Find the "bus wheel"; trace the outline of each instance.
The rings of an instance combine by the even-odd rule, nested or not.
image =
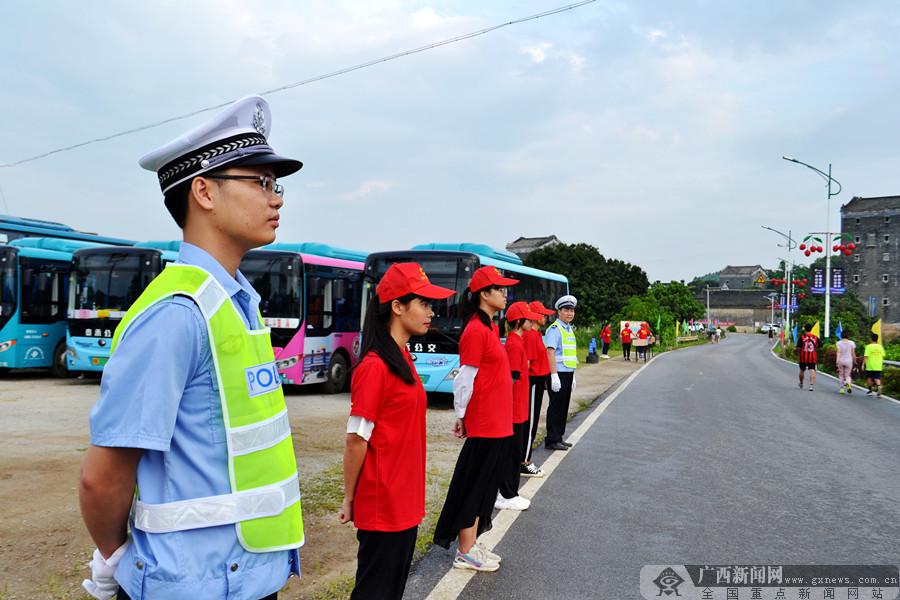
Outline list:
[[[67,350],[65,341],[61,341],[54,350],[53,358],[53,362],[51,366],[51,376],[58,378],[65,378],[70,376],[66,363],[67,359],[66,350]]]
[[[341,354],[335,353],[331,359],[328,368],[326,381],[323,385],[325,392],[329,394],[339,393],[343,391],[347,381],[349,372],[346,360]]]

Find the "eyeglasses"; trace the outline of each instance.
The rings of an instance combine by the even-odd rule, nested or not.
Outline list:
[[[498,291],[501,295],[506,296],[508,295],[508,288],[503,286],[491,286],[491,290],[494,291]]]
[[[283,199],[284,189],[282,185],[277,183],[276,179],[268,176],[246,175],[206,175],[204,176],[211,179],[232,180],[239,180],[258,181],[263,191],[270,193],[274,193]]]

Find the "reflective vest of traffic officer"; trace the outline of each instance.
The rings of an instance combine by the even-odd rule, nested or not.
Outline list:
[[[274,242],[283,190],[275,179],[298,171],[301,162],[276,155],[267,142],[272,118],[264,98],[249,96],[229,106],[211,120],[142,158],[140,165],[157,173],[169,212],[184,232],[178,262],[166,268],[134,303],[115,332],[111,356],[103,375],[100,397],[90,416],[91,444],[83,461],[80,495],[83,519],[97,546],[84,587],[96,598],[170,598],[255,600],[275,597],[291,574],[299,574],[298,548],[304,543],[298,477],[290,426],[268,331],[258,311],[260,297],[237,268],[247,250]]]
[[[566,450],[572,445],[564,440],[569,405],[572,392],[576,389],[575,372],[578,365],[576,340],[572,323],[574,319],[577,300],[573,295],[565,295],[558,299],[555,305],[559,318],[546,330],[545,339],[550,367],[550,377],[551,381],[547,414],[547,435],[545,439],[545,447],[552,450]]]

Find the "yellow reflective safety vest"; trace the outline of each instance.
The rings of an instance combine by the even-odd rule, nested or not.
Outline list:
[[[206,322],[219,393],[226,436],[231,493],[160,504],[141,503],[138,490],[132,510],[134,527],[152,533],[161,533],[233,524],[242,547],[249,552],[269,552],[300,547],[304,541],[298,474],[288,415],[268,329],[248,330],[229,296],[213,275],[195,265],[171,264],[154,279],[128,311],[115,331],[111,348],[111,354],[135,319],[156,303],[176,295],[189,297],[197,304]]]
[[[562,362],[567,368],[576,369],[578,366],[576,338],[573,332],[569,332],[564,328],[558,319],[550,327],[558,330],[561,335],[562,345]]]

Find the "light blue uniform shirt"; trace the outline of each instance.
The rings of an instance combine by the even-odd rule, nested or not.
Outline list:
[[[548,327],[544,337],[544,341],[545,347],[555,349],[555,356],[557,372],[573,372],[575,369],[568,367],[563,363],[562,346],[562,337],[560,332],[554,327]],[[567,332],[572,333],[573,329],[572,325],[567,325],[560,320],[557,320],[556,323],[563,327]]]
[[[133,322],[104,369],[99,399],[90,415],[91,443],[98,446],[146,449],[138,465],[137,478],[141,499],[148,503],[162,503],[230,493],[225,431],[206,325],[198,306],[186,297],[173,297],[158,303]],[[299,575],[299,554],[297,550],[262,553],[247,553],[238,541],[234,524],[161,534],[151,534],[132,528],[133,541],[116,570],[115,578],[131,599],[257,600],[281,589],[292,572]],[[183,242],[178,262],[204,268],[222,284],[247,326],[258,327],[257,310],[261,298],[239,271],[234,279],[213,257],[200,248]]]

